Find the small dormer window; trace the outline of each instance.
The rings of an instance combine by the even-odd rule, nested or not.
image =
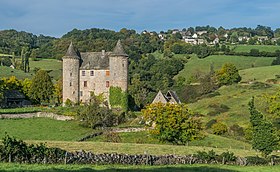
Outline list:
[[[85,76],[85,71],[82,71],[82,76]]]

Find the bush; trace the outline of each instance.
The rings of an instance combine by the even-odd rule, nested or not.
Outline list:
[[[229,127],[229,131],[235,136],[244,136],[245,135],[244,130],[244,129],[237,124],[235,124]]]
[[[203,151],[198,151],[197,154],[193,155],[196,157],[200,160],[205,161],[207,163],[211,161],[215,161],[217,157],[216,153],[212,150],[211,150],[207,152]]]
[[[105,134],[104,132],[104,137],[106,142],[112,142],[117,143],[121,142],[121,138],[117,132],[106,132]]]
[[[210,129],[216,122],[217,124],[217,120],[216,119],[212,119],[206,123],[206,129]]]
[[[230,162],[234,162],[235,161],[237,157],[233,155],[235,154],[232,152],[223,152],[223,153],[218,156],[218,157],[220,160],[220,162],[226,163]]]
[[[212,127],[211,127],[214,134],[219,135],[225,134],[228,130],[226,125],[222,123],[218,123],[220,122],[213,124]]]
[[[6,162],[28,163],[30,163],[39,162],[43,162],[46,157],[55,163],[64,156],[66,151],[58,148],[49,148],[47,147],[43,144],[37,144],[33,145],[33,144],[29,145],[21,140],[18,140],[7,135],[6,134],[2,141],[3,145],[0,146],[0,160]]]

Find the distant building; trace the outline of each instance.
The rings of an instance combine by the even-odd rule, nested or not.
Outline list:
[[[181,102],[179,98],[175,92],[170,90],[164,95],[160,90],[157,94],[152,103],[165,103],[163,104],[168,103],[177,104],[181,104]]]
[[[24,94],[20,92],[17,90],[8,90],[4,91],[4,100],[1,106],[6,107],[21,107],[29,105],[31,105],[31,102],[25,99],[25,98]]]
[[[92,92],[96,95],[103,94],[108,101],[109,99],[109,88],[112,86],[116,87],[120,87],[122,91],[127,91],[128,77],[128,55],[124,51],[120,41],[120,39],[112,52],[106,52],[103,49],[102,52],[80,52],[74,49],[72,41],[63,59],[63,103],[65,103],[67,99],[75,103],[82,102],[88,102],[90,98]]]

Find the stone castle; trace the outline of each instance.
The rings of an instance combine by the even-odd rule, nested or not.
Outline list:
[[[111,86],[116,87],[120,87],[123,91],[127,91],[128,79],[128,55],[125,53],[120,41],[120,39],[112,52],[105,52],[103,49],[102,52],[80,52],[75,49],[72,43],[72,41],[63,59],[63,104],[68,99],[75,103],[82,102],[88,102],[90,98],[91,92],[92,92],[96,95],[103,93],[106,99],[109,100],[109,89]]]

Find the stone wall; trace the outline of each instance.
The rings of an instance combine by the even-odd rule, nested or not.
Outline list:
[[[73,120],[74,118],[70,116],[66,116],[54,114],[55,113],[45,112],[38,112],[34,113],[30,113],[16,114],[0,114],[0,120],[2,117],[2,119],[4,118],[8,119],[15,118],[27,118],[40,117],[51,118],[56,120],[60,120],[64,121],[69,120]]]

